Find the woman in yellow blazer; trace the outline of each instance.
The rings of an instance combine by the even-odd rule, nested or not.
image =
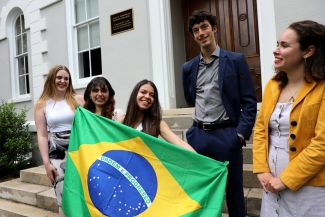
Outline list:
[[[258,178],[264,190],[261,211],[261,216],[279,216],[283,217],[294,216],[322,216],[325,212],[325,112],[325,26],[312,21],[300,21],[292,24],[282,33],[277,42],[277,47],[273,52],[275,57],[274,64],[276,75],[266,84],[261,108],[255,126],[253,148],[253,172],[258,174]]]

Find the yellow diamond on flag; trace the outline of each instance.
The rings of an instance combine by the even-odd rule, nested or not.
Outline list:
[[[80,177],[87,206],[91,216],[134,216],[132,213],[141,213],[135,216],[145,217],[160,216],[181,216],[185,214],[201,208],[200,204],[188,196],[188,195],[163,164],[141,139],[140,137],[113,143],[105,142],[100,142],[96,144],[81,144],[78,150],[68,153],[77,170]]]

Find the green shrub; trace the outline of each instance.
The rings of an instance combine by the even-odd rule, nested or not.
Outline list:
[[[27,124],[26,115],[28,109],[25,107],[18,113],[13,102],[6,102],[2,100],[0,107],[0,173],[2,177],[9,176],[15,176],[19,175],[19,171],[36,165],[35,161],[30,159],[26,159],[26,155],[36,149],[37,144],[31,144],[34,137],[32,133],[28,131],[29,124]]]

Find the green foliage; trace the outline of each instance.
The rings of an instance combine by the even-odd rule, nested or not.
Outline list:
[[[27,123],[26,114],[28,110],[25,106],[19,114],[16,110],[14,102],[6,102],[2,100],[0,107],[0,172],[1,176],[17,176],[20,170],[28,168],[36,165],[35,161],[31,160],[27,160],[25,155],[33,151],[38,146],[35,144],[31,144],[34,137],[32,133],[28,131],[29,125]]]

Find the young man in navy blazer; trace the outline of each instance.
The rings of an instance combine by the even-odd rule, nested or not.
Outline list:
[[[244,55],[224,50],[220,48],[217,44],[214,36],[217,31],[217,20],[215,16],[208,12],[204,11],[196,11],[189,17],[188,24],[188,31],[201,48],[201,53],[191,60],[183,64],[182,69],[182,78],[184,95],[187,102],[190,107],[195,107],[195,111],[193,115],[193,124],[186,134],[187,140],[197,152],[208,157],[221,161],[229,161],[228,167],[228,176],[226,190],[226,195],[229,217],[242,217],[246,216],[243,191],[243,164],[242,147],[250,137],[256,116],[257,104],[254,88],[250,71]]]

